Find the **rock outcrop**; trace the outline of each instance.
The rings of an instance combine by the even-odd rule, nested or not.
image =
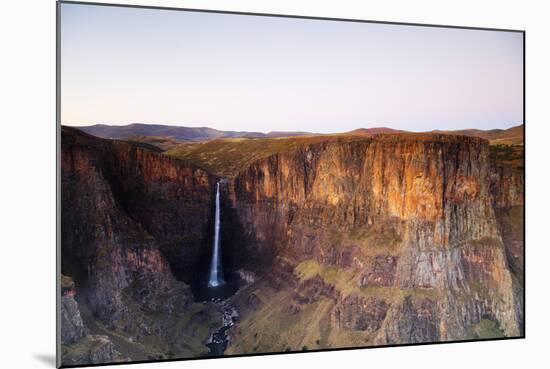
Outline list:
[[[71,346],[66,346],[63,355],[63,365],[84,365],[123,362],[127,362],[130,361],[126,358],[121,357],[120,353],[116,350],[111,340],[106,335],[88,335],[82,340]]]
[[[63,294],[61,298],[60,314],[61,316],[61,342],[63,346],[62,357],[62,365],[81,365],[107,363],[126,361],[129,360],[121,356],[108,336],[102,335],[89,335],[82,319],[78,305],[75,299],[76,292],[72,278],[62,275],[62,288]]]
[[[61,332],[61,342],[64,344],[73,344],[86,336],[86,332],[77,303],[74,298],[74,292],[70,294],[64,294],[61,298],[61,303],[60,310],[61,319],[60,323],[62,327]]]

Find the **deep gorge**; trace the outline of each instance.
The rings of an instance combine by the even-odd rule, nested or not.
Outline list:
[[[504,224],[514,220],[511,214],[523,205],[523,174],[492,163],[487,141],[473,137],[413,134],[318,142],[256,160],[221,187],[221,239],[224,274],[241,289],[228,300],[239,311],[239,320],[229,333],[228,354],[435,341],[521,335],[522,323],[522,264],[519,237]],[[193,165],[126,142],[100,139],[64,126],[62,134],[62,272],[76,283],[67,282],[65,300],[67,321],[74,323],[65,343],[69,353],[83,340],[103,340],[97,361],[198,356],[208,354],[207,341],[219,327],[224,312],[214,305],[200,302],[200,286],[206,283],[211,256],[216,183],[220,176]],[[245,282],[236,271],[254,276]],[[272,312],[270,321],[261,320],[267,311]],[[127,339],[113,338],[116,331]],[[281,332],[274,338],[273,325]],[[147,341],[148,350],[138,344]],[[69,360],[81,360],[75,353]]]

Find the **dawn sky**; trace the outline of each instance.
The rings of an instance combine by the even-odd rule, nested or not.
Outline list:
[[[206,126],[222,130],[342,132],[364,127],[385,126],[398,129],[421,131],[436,129],[506,128],[522,123],[523,77],[523,35],[519,33],[312,20],[69,4],[61,4],[61,84],[62,124],[71,125],[149,123],[189,126]]]

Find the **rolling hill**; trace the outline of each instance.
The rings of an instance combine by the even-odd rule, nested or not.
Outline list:
[[[312,133],[304,132],[289,132],[275,131],[267,133],[242,131],[223,131],[207,127],[197,127],[175,126],[155,124],[136,123],[122,126],[100,124],[79,127],[77,128],[96,137],[112,139],[130,139],[136,137],[148,136],[169,138],[174,140],[183,141],[201,141],[221,138],[244,137],[252,138],[271,137],[283,137],[309,135]]]
[[[489,140],[492,145],[500,144],[509,145],[523,145],[524,135],[523,136],[524,125],[519,125],[506,129],[498,129],[486,130],[472,129],[452,131],[440,131],[438,130],[432,131],[433,133],[450,134],[471,136],[480,137]]]

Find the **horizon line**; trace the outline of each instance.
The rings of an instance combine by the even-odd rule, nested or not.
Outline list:
[[[222,132],[235,132],[258,133],[265,134],[290,132],[320,134],[344,133],[362,129],[380,129],[378,128],[390,129],[398,131],[418,132],[416,133],[439,131],[457,131],[478,130],[482,131],[503,130],[511,129],[517,127],[523,126],[525,122],[514,123],[496,128],[491,128],[487,129],[474,127],[455,129],[434,128],[430,130],[420,130],[410,129],[410,130],[394,128],[390,125],[379,125],[359,126],[350,130],[325,132],[297,130],[271,130],[267,131],[259,130],[246,130],[238,129],[224,130],[205,125],[186,125],[159,123],[132,122],[132,123],[121,124],[99,123],[89,124],[61,123],[60,126],[67,126],[75,128],[84,128],[96,126],[119,127],[126,127],[134,125],[157,126],[180,128],[210,129]]]

